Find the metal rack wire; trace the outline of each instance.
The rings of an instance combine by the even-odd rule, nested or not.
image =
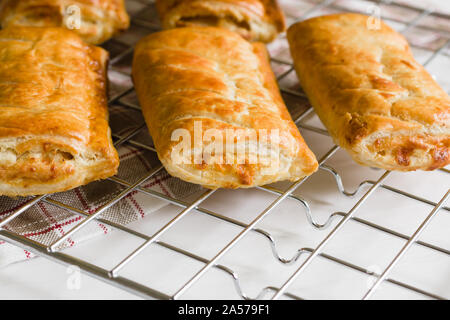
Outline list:
[[[124,188],[119,194],[110,196],[109,200],[93,213],[89,213],[63,202],[52,199],[48,195],[35,197],[14,211],[6,218],[0,222],[0,239],[62,264],[78,266],[88,274],[110,284],[146,298],[169,299],[178,299],[210,269],[215,268],[229,275],[239,296],[244,299],[279,298],[302,299],[296,295],[288,292],[289,287],[317,256],[362,273],[376,277],[376,281],[362,298],[367,299],[371,297],[383,281],[434,299],[445,299],[439,295],[389,277],[392,270],[413,244],[450,256],[450,248],[443,248],[424,241],[418,241],[418,237],[439,210],[450,210],[445,204],[450,195],[450,190],[436,202],[391,186],[385,183],[386,178],[390,175],[389,171],[382,173],[376,181],[370,180],[363,180],[357,189],[350,192],[344,188],[341,175],[326,162],[338,151],[339,146],[333,146],[319,161],[321,170],[333,176],[340,193],[347,197],[356,196],[364,187],[371,186],[348,212],[337,212],[330,214],[327,220],[321,224],[316,221],[307,201],[292,194],[295,190],[307,181],[310,177],[303,178],[284,190],[269,186],[258,187],[262,191],[275,195],[276,199],[249,223],[243,222],[202,207],[202,203],[213,194],[216,190],[206,190],[194,201],[188,202],[142,187],[143,182],[154,176],[164,168],[160,165],[155,167],[135,182],[131,183],[118,177],[108,179]],[[249,297],[241,288],[239,274],[219,262],[222,257],[250,232],[255,233],[263,237],[270,246],[274,257],[283,265],[290,265],[299,260],[300,256],[307,255],[306,259],[287,279],[280,287],[267,286],[255,297]],[[406,241],[404,245],[385,270],[378,274],[365,268],[327,254],[323,250],[326,244],[342,230],[349,220]],[[203,267],[196,273],[172,295],[164,293],[120,275],[122,268],[128,264],[150,245],[157,245],[178,253],[202,263]],[[60,250],[58,246],[93,220],[144,240],[142,244],[130,253],[111,269],[106,269],[70,255]],[[294,200],[302,206],[308,221],[315,229],[328,229],[334,220],[338,220],[337,224],[315,248],[300,248],[290,257],[280,256],[274,236],[257,225],[287,198]],[[241,231],[210,259],[205,258],[160,240],[161,236],[183,218],[195,210],[219,221],[239,227]],[[431,212],[411,236],[396,231],[355,216],[357,212],[379,187],[418,202],[429,205]],[[151,236],[146,235],[101,217],[102,213],[133,191],[157,198],[182,208],[181,212]],[[65,210],[84,219],[64,235],[48,246],[32,240],[3,228],[10,222],[26,211],[41,202],[46,203]],[[430,9],[420,9],[390,1],[371,1],[414,11],[418,14],[404,26],[403,32],[417,26],[426,17],[435,15],[450,21],[450,16],[434,12]],[[116,147],[123,144],[129,144],[155,153],[153,146],[143,144],[133,139],[146,126],[142,125],[124,135],[113,133]],[[303,20],[319,10],[329,7],[339,11],[343,8],[334,0],[324,0],[316,3],[300,17],[293,17],[297,20]],[[303,121],[315,111],[309,107],[294,120],[300,128],[324,135],[328,134],[323,129],[307,124]],[[117,104],[124,108],[140,110],[139,106],[120,99],[132,92],[134,88],[128,88],[110,98],[109,104]],[[153,32],[158,30],[158,26],[141,19],[133,18],[132,23]],[[447,41],[431,55],[424,64],[428,64],[449,47],[450,40],[447,36]],[[112,59],[110,67],[114,70],[117,63],[132,52],[134,48],[128,48]],[[304,93],[280,86],[282,92],[298,99],[306,99]],[[287,65],[289,69],[278,77],[279,81],[295,71],[289,61],[273,59],[276,63]],[[446,174],[450,173],[448,169],[440,169]],[[147,6],[152,5],[146,1]]]

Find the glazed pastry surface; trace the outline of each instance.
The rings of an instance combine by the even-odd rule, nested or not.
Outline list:
[[[444,167],[450,163],[450,98],[425,69],[414,58],[405,38],[381,21],[378,29],[365,15],[353,14],[337,14],[310,19],[294,25],[288,30],[288,38],[297,73],[301,84],[315,110],[337,144],[347,150],[356,162],[364,165],[391,170],[410,171],[419,169],[428,170]]]
[[[158,10],[164,29],[179,27],[192,26],[213,26],[226,28],[240,34],[248,40],[266,42],[270,42],[281,32],[285,31],[285,21],[284,16],[276,0],[156,0]]]
[[[116,174],[119,162],[117,153],[113,146],[108,121],[108,114],[106,92],[106,67],[108,55],[103,49],[84,43],[78,35],[62,28],[48,28],[16,27],[0,30],[0,195],[21,196],[51,193],[67,190],[99,179],[103,179]]]
[[[154,33],[141,40],[136,47],[133,65],[133,78],[140,103],[160,160],[170,174],[186,181],[212,188],[222,187],[227,188],[251,187],[283,180],[297,180],[316,171],[318,166],[315,156],[306,145],[291,117],[282,99],[263,44],[259,43],[251,44],[235,33],[222,28],[208,27],[186,27]],[[216,152],[223,156],[222,163],[203,161],[195,164],[195,136],[196,124],[200,124],[204,135],[209,129],[218,130],[224,139],[227,129],[236,134],[236,139],[224,140],[224,147]],[[260,161],[252,161],[252,152],[246,152],[244,161],[238,161],[239,150],[253,147],[261,140],[261,150],[268,154],[273,150],[277,150],[275,141],[271,146],[272,138],[260,139],[264,134],[259,129],[272,133],[272,129],[279,131],[279,162],[277,166]],[[177,164],[172,153],[181,140],[175,134],[178,130],[185,132],[189,138],[192,155],[191,162]],[[256,136],[249,135],[244,139],[248,129],[256,133]],[[203,146],[203,152],[208,144],[203,134]],[[237,161],[228,163],[229,158]]]
[[[99,44],[107,40],[115,35],[119,32],[128,28],[129,24],[129,18],[125,8],[124,0],[2,0],[0,3],[0,23],[3,28],[22,26],[47,27],[65,27],[75,31],[87,42],[93,44]]]

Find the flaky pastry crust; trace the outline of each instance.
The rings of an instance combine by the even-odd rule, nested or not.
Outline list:
[[[185,27],[152,34],[141,40],[136,47],[133,64],[133,78],[140,103],[160,160],[170,174],[186,181],[202,185],[209,188],[246,188],[270,183],[282,180],[297,180],[316,171],[318,166],[315,156],[306,145],[291,117],[280,95],[273,72],[271,70],[266,49],[262,43],[251,44],[235,33],[224,29],[212,27]],[[195,137],[195,121],[201,121],[203,133],[210,129],[216,129],[223,132],[228,129],[238,133],[240,129],[266,130],[279,129],[280,135],[280,163],[274,171],[265,171],[264,164],[251,162],[247,156],[244,162],[224,163],[175,163],[171,153],[180,141],[172,139],[172,134],[179,129],[187,130],[191,138]],[[231,153],[236,160],[237,150],[246,146],[246,140],[231,140],[232,148],[223,153]],[[248,139],[248,145],[256,143],[253,139]],[[194,150],[195,144],[194,140],[191,145]]]
[[[67,190],[90,182],[94,180],[106,178],[115,174],[119,163],[117,153],[113,146],[108,121],[108,114],[106,92],[106,67],[108,55],[103,49],[85,44],[76,33],[61,28],[18,27],[0,30],[0,195],[21,196],[44,194]]]
[[[391,170],[409,171],[421,169],[428,170],[444,167],[450,163],[450,99],[447,94],[415,59],[405,38],[380,21],[379,26],[367,16],[356,14],[337,14],[310,19],[293,25],[288,31],[288,38],[297,73],[301,84],[315,110],[337,144],[346,149],[359,164]]]
[[[19,0],[2,0],[0,3],[0,23],[3,28],[21,26],[50,27],[65,27],[77,32],[86,42],[93,44],[99,44],[107,40],[115,35],[122,30],[126,30],[129,26],[129,18],[124,5],[124,0]],[[80,18],[79,22],[79,26],[76,21],[78,14]]]
[[[223,27],[239,33],[248,40],[256,41],[269,42],[273,40],[277,35],[285,30],[285,21],[284,16],[276,0],[157,0],[156,3],[163,27],[167,29],[178,27],[193,26],[197,25],[202,26],[210,26]]]

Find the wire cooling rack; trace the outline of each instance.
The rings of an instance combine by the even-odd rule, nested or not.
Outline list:
[[[203,202],[214,194],[217,190],[205,190],[193,201],[182,200],[142,187],[143,182],[165,169],[159,164],[135,182],[130,182],[118,177],[108,179],[124,187],[120,194],[111,194],[109,200],[93,213],[84,211],[46,195],[33,198],[0,222],[0,239],[64,265],[75,265],[91,276],[127,291],[146,298],[169,299],[179,299],[212,268],[225,273],[234,284],[238,296],[244,299],[278,298],[291,299],[303,299],[298,295],[290,291],[290,287],[312,262],[318,259],[324,259],[365,275],[369,275],[375,278],[362,298],[369,299],[384,282],[433,299],[446,299],[440,295],[391,277],[393,269],[413,245],[450,257],[450,249],[418,239],[422,232],[440,210],[448,214],[449,207],[445,205],[450,193],[448,189],[437,202],[385,183],[391,172],[387,171],[380,174],[378,179],[372,180],[362,178],[358,188],[352,192],[347,191],[339,172],[328,163],[340,148],[334,145],[319,159],[320,170],[332,176],[340,193],[354,202],[350,211],[330,213],[324,223],[317,222],[309,201],[292,193],[312,177],[307,177],[283,189],[272,186],[264,186],[257,189],[276,197],[274,201],[262,211],[249,223],[241,221],[202,206]],[[350,2],[358,8],[376,8],[385,21],[403,24],[401,32],[406,33],[412,29],[432,31],[440,34],[444,41],[434,48],[424,64],[426,66],[439,56],[448,56],[450,31],[444,26],[450,22],[450,15],[435,12],[430,8],[419,8],[391,1],[363,1],[359,0],[345,1],[332,0],[316,1],[298,0],[299,5],[306,7],[298,17],[287,14],[289,23],[309,18],[328,9],[334,12],[345,11],[370,12],[347,6]],[[300,256],[306,257],[294,271],[287,273],[281,287],[267,286],[257,295],[250,297],[241,286],[239,274],[220,262],[221,258],[239,243],[248,233],[254,233],[265,239],[270,247],[274,258],[283,265],[290,266],[299,261]],[[376,231],[403,240],[403,245],[386,267],[377,272],[325,253],[324,247],[337,235],[342,233],[349,220]],[[59,250],[58,246],[94,220],[144,241],[112,268],[107,269]],[[122,269],[133,261],[147,248],[153,245],[162,247],[203,264],[200,269],[189,275],[188,280],[171,295],[122,275]],[[161,240],[162,236],[195,210],[220,222],[240,228],[240,232],[211,258],[206,258],[187,250]],[[287,199],[291,199],[301,205],[309,223],[315,230],[327,230],[327,234],[315,247],[298,249],[290,259],[281,255],[274,236],[257,225]],[[132,192],[138,192],[164,201],[181,208],[180,212],[161,228],[150,236],[103,218],[101,214]],[[375,196],[377,189],[383,189],[402,197],[429,207],[429,213],[410,236],[387,227],[356,216],[362,205]],[[11,221],[41,201],[84,218],[68,232],[53,243],[47,246],[3,228]],[[132,15],[132,25],[145,30],[149,33],[159,31],[159,26],[156,20],[153,1],[133,0],[140,4],[140,9]],[[285,68],[277,76],[283,94],[304,104],[308,101],[302,91],[283,85],[283,81],[295,74],[291,61],[280,56],[272,57],[272,62]],[[122,48],[112,56],[110,69],[129,78],[129,73],[123,71],[124,64],[127,69],[134,49],[119,37],[110,41],[108,46]],[[135,140],[136,135],[147,128],[142,124],[124,135],[113,132],[116,147],[125,143],[155,153],[154,147]],[[312,125],[306,120],[315,113],[312,108],[308,107],[293,119],[302,131],[327,136],[327,132],[319,126]],[[140,110],[138,105],[122,98],[133,92],[133,88],[129,87],[113,95],[108,103],[127,109]],[[404,10],[411,19],[405,20],[383,15],[385,7],[397,11]],[[422,24],[425,19],[440,19],[442,27],[437,25]],[[449,169],[440,169],[447,179]],[[420,41],[411,46],[421,49]],[[432,183],[441,184],[446,181],[439,180]]]

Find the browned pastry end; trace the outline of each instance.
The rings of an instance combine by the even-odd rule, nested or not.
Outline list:
[[[122,30],[126,30],[129,26],[129,18],[125,8],[124,0],[2,0],[0,3],[0,23],[3,28],[21,26],[48,27],[64,27],[75,30],[86,42],[93,44],[99,44],[107,40],[115,35]],[[79,25],[76,24],[79,16]]]
[[[226,28],[240,34],[248,40],[256,41],[269,42],[276,38],[277,35],[285,30],[285,21],[284,16],[276,0],[157,0],[156,4],[164,29],[189,26],[213,26]]]
[[[316,171],[318,164],[314,155],[305,143],[291,117],[282,99],[263,44],[259,43],[251,44],[235,33],[224,29],[212,27],[186,27],[154,33],[141,40],[136,47],[133,64],[133,77],[137,94],[160,160],[170,174],[186,181],[212,188],[246,188],[270,183],[282,180],[297,180]],[[176,163],[172,155],[180,140],[173,139],[173,133],[182,128],[191,139],[195,138],[195,123],[201,123],[204,134],[210,129],[218,130],[220,134],[229,130],[240,138],[226,141],[227,147],[223,152],[227,159],[237,159],[238,151],[257,144],[257,136],[241,139],[247,129],[256,131],[263,130],[279,130],[280,138],[279,165],[269,168],[263,161],[252,162],[250,152],[245,153],[245,161],[215,163],[207,162]],[[261,143],[264,153],[269,148],[270,143]],[[194,155],[195,140],[190,144]]]
[[[288,38],[297,73],[301,84],[315,110],[337,144],[347,150],[356,162],[364,165],[391,170],[410,171],[419,169],[428,170],[444,167],[450,163],[450,97],[415,59],[405,38],[382,22],[378,28],[373,28],[373,24],[368,23],[368,16],[357,14],[337,14],[314,18],[293,25],[288,31]]]
[[[106,92],[106,67],[108,56],[107,52],[100,48],[88,45],[76,34],[62,28],[16,27],[0,30],[0,195],[22,196],[52,193],[66,190],[114,175],[117,171],[119,162],[117,153],[112,143],[109,125]]]

